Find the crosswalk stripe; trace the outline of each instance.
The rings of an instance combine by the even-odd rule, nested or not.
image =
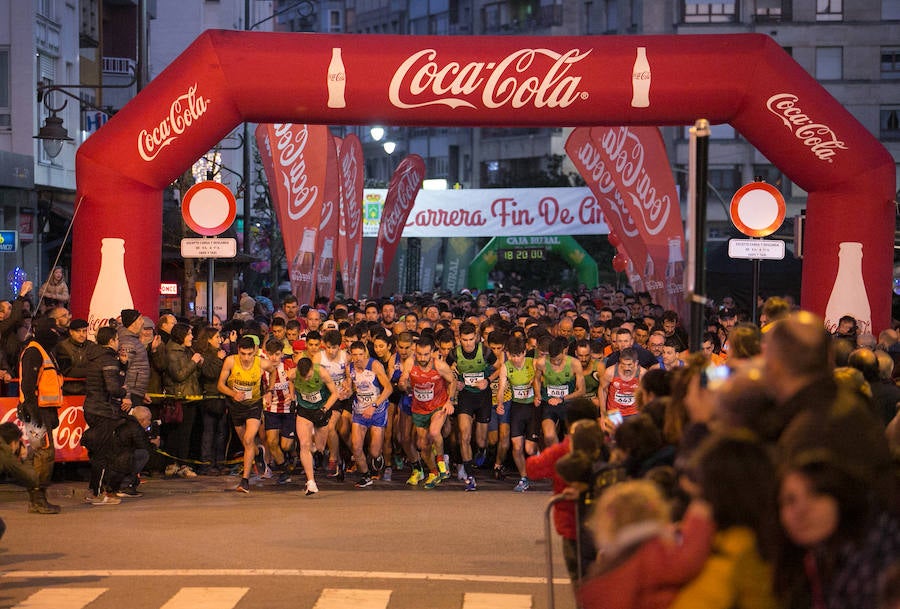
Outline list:
[[[14,607],[14,609],[81,609],[105,592],[108,588],[75,588],[61,587],[59,588],[45,588],[36,592]]]
[[[391,595],[391,590],[367,589],[340,589],[324,588],[321,593],[313,609],[386,609]]]
[[[161,609],[232,609],[247,592],[250,588],[242,587],[186,587],[181,589],[163,605]]]
[[[462,609],[532,609],[532,595],[510,594],[482,593],[465,593],[464,596]]]

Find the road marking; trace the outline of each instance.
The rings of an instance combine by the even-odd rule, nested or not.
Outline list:
[[[391,590],[367,589],[340,589],[324,588],[321,593],[313,609],[346,609],[350,606],[354,609],[386,609],[391,595]]]
[[[532,595],[508,594],[484,593],[465,593],[463,601],[462,609],[532,609]]]
[[[547,584],[546,578],[540,577],[506,576],[431,573],[363,571],[319,570],[295,569],[186,569],[182,570],[166,569],[126,570],[70,570],[38,571],[0,571],[0,579],[32,579],[94,577],[196,577],[202,576],[221,577],[266,576],[310,577],[395,580],[446,581],[533,585]],[[570,586],[569,578],[554,578],[553,584]]]
[[[160,609],[232,609],[247,592],[250,588],[242,587],[183,587]]]
[[[22,602],[14,607],[14,609],[81,609],[105,592],[108,588],[72,588],[63,587],[59,588],[47,588],[37,591]]]

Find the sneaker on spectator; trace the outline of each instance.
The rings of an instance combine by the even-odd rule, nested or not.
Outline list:
[[[427,489],[432,489],[441,483],[442,479],[439,474],[431,472],[425,480],[424,487]]]
[[[310,496],[319,492],[316,482],[313,480],[308,480],[306,483],[305,495]]]
[[[292,481],[292,477],[290,472],[286,469],[281,472],[277,480],[277,484],[282,485],[288,484]]]
[[[179,470],[179,465],[174,463],[167,465],[164,472],[166,477],[175,477]]]
[[[384,468],[382,472],[381,479],[385,481],[391,481],[392,479],[392,468],[389,466]]]
[[[355,485],[358,488],[363,488],[371,486],[375,483],[372,476],[368,473],[362,475]]]
[[[477,490],[477,485],[474,476],[469,476],[466,480],[466,485],[464,491],[473,491]]]
[[[177,476],[184,478],[195,478],[199,475],[188,465],[184,465],[177,469]]]
[[[426,478],[422,470],[414,468],[410,476],[406,482],[409,485],[415,486],[421,481]]]
[[[107,505],[117,505],[121,503],[121,499],[115,497],[108,493],[105,493],[95,498],[93,502],[92,500],[92,505],[98,506]]]
[[[522,477],[514,488],[514,492],[524,492],[528,490],[530,486],[529,480],[525,477]]]
[[[122,498],[133,498],[142,497],[144,493],[138,492],[136,488],[129,486],[123,488],[116,492],[116,496]]]

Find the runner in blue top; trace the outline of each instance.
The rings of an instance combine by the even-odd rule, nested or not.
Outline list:
[[[382,448],[388,410],[388,399],[392,391],[392,386],[382,364],[370,356],[365,343],[356,340],[350,347],[350,362],[349,375],[353,389],[351,441],[353,454],[361,477],[356,484],[357,488],[371,487],[373,480],[363,448],[366,435],[370,431],[370,454],[374,469],[380,471],[383,467]]]

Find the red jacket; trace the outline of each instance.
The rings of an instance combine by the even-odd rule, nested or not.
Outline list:
[[[529,478],[536,479],[552,478],[553,484],[553,490],[556,495],[561,492],[569,485],[556,473],[555,464],[560,458],[570,452],[569,436],[566,436],[561,442],[546,449],[539,454],[528,458],[526,462],[526,474]],[[557,533],[563,537],[572,540],[576,540],[575,502],[566,500],[554,505],[554,523]]]

